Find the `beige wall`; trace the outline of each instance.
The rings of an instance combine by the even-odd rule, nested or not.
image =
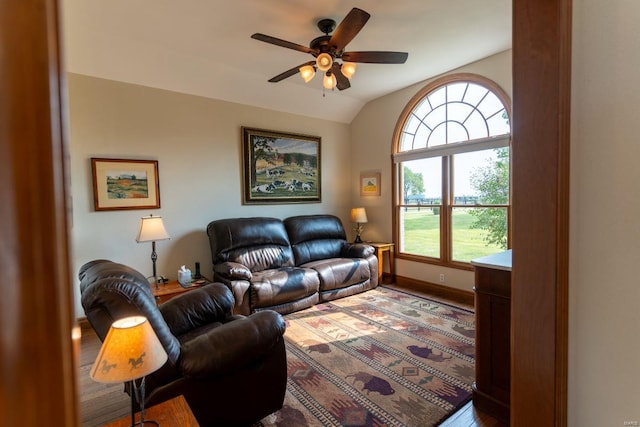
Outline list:
[[[201,263],[203,273],[211,277],[212,264],[205,228],[211,220],[229,217],[270,216],[281,218],[299,214],[331,213],[341,217],[350,234],[349,224],[351,165],[349,125],[281,113],[220,101],[85,76],[68,74],[70,112],[71,180],[73,200],[73,271],[77,272],[81,265],[92,259],[104,258],[130,265],[147,275],[152,275],[150,243],[135,243],[140,216],[161,215],[172,240],[157,242],[158,273],[176,279],[177,269],[184,264],[192,268],[197,260]],[[320,136],[322,163],[322,203],[257,206],[242,205],[241,190],[241,126],[247,126]],[[159,160],[161,209],[94,212],[90,157],[149,159]],[[79,301],[76,306],[76,316],[84,316]]]
[[[352,152],[352,182],[357,183],[360,173],[368,171],[377,171],[382,173],[382,197],[361,197],[357,185],[353,187],[352,194],[353,204],[367,207],[368,222],[362,237],[370,241],[391,241],[393,228],[392,215],[392,169],[391,165],[392,137],[399,116],[411,98],[432,80],[431,79],[378,99],[366,104],[351,124]],[[401,260],[396,263],[396,274],[428,282],[439,283],[439,274],[445,274],[445,285],[459,289],[471,291],[473,286],[473,272]],[[509,50],[452,71],[446,74],[462,72],[479,74],[491,79],[501,86],[511,96],[511,51]]]
[[[569,349],[569,426],[623,426],[625,421],[640,422],[640,340],[638,332],[640,325],[640,282],[637,269],[640,265],[640,200],[638,196],[640,147],[638,140],[640,133],[640,93],[638,77],[640,66],[640,38],[637,31],[640,3],[634,0],[574,0],[573,27],[571,175]]]

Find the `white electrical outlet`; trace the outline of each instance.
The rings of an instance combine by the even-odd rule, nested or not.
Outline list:
[[[445,274],[440,274],[439,278],[440,282],[445,282]]]

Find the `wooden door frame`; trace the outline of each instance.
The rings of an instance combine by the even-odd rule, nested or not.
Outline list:
[[[77,426],[78,399],[76,386],[77,364],[73,363],[73,348],[70,332],[73,314],[68,243],[70,239],[67,219],[69,186],[66,176],[64,76],[59,59],[58,1],[52,0],[22,0],[0,3],[0,34],[3,47],[19,46],[7,51],[11,60],[1,62],[0,132],[5,143],[0,148],[0,188],[3,199],[0,209],[0,229],[3,239],[0,255],[5,290],[0,302],[3,324],[2,337],[18,337],[13,347],[0,349],[0,380],[5,399],[0,399],[0,413],[5,424],[12,425],[18,416],[21,425],[42,425],[56,418],[62,425]],[[546,425],[565,426],[567,422],[568,236],[571,16],[571,0],[526,1],[513,0],[513,190],[514,194],[512,308],[512,426]],[[34,187],[38,189],[38,198],[27,197]],[[16,173],[16,167],[26,172],[38,172],[34,175]],[[38,351],[34,353],[34,340],[38,341]],[[9,365],[8,360],[20,360],[14,365]],[[27,119],[32,127],[24,127]]]
[[[66,118],[67,111],[63,64],[60,58],[59,3],[55,0],[0,1],[0,39],[2,54],[0,62],[0,158],[0,264],[2,268],[2,296],[0,300],[0,337],[3,344],[0,348],[0,425],[17,425],[26,426],[47,425],[78,426],[77,349],[71,338],[74,324],[73,285],[70,274],[69,239],[69,190],[67,169]]]
[[[571,45],[572,0],[555,0],[541,1],[513,0],[513,187],[513,249],[511,342],[512,348],[511,373],[511,426],[565,426],[567,421],[568,306],[569,236],[569,181]]]

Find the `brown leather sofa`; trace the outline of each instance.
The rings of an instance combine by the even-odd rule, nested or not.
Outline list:
[[[373,246],[347,243],[345,232],[340,219],[332,215],[305,215],[291,217],[283,220],[263,217],[245,218],[234,218],[212,221],[207,228],[214,267],[214,280],[227,284],[234,294],[236,313],[247,314],[264,310],[273,310],[285,314],[309,307],[315,304],[351,295],[374,288],[378,285],[378,265]]]
[[[148,282],[143,275],[130,267],[105,260],[97,260],[84,264],[79,273],[82,305],[88,320],[102,342],[114,320],[139,314],[147,318],[168,355],[168,360],[162,368],[146,377],[146,408],[179,395],[183,395],[201,426],[248,426],[281,408],[283,403],[287,377],[284,339],[285,323],[281,315],[273,311],[259,312],[248,317],[232,314],[234,299],[228,287],[220,283],[213,283],[177,296],[158,307]]]

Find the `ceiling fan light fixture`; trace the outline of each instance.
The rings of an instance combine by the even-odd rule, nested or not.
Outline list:
[[[323,71],[327,71],[332,67],[333,63],[333,58],[327,53],[322,53],[317,56],[316,61],[316,65],[319,70]]]
[[[335,76],[331,73],[326,73],[323,79],[323,87],[326,89],[331,90],[337,85],[337,81]]]
[[[299,68],[300,73],[303,80],[307,83],[312,80],[315,75],[315,71],[313,66],[310,65],[306,65]]]
[[[341,67],[341,71],[343,75],[349,79],[355,74],[356,68],[356,64],[351,62],[344,62]]]

